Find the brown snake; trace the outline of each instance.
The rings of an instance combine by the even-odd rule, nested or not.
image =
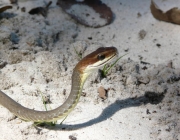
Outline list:
[[[66,101],[60,106],[55,109],[48,111],[38,111],[24,107],[5,94],[4,92],[0,91],[0,104],[6,108],[15,115],[22,119],[27,121],[40,122],[52,122],[67,116],[75,107],[77,104],[81,95],[82,90],[84,83],[89,75],[93,72],[99,68],[104,65],[115,57],[116,57],[118,53],[116,48],[114,47],[102,47],[100,48],[83,58],[75,67],[72,76],[72,85],[70,94]]]

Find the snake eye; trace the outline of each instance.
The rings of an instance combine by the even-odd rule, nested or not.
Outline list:
[[[98,54],[97,58],[98,60],[102,60],[105,59],[105,55]]]

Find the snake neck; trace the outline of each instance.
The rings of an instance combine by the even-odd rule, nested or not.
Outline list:
[[[76,106],[81,96],[82,91],[83,87],[84,84],[86,80],[89,75],[88,73],[82,73],[76,70],[74,72],[73,70],[72,80],[72,84],[71,91],[68,98],[67,99],[61,106],[54,110],[55,112],[59,112],[56,116],[52,117],[54,122],[56,120],[57,120],[68,115]]]
[[[68,114],[67,115],[74,109],[78,102],[81,96],[82,91],[84,84],[86,80],[89,75],[89,74],[86,73],[82,74],[82,73],[78,71],[74,71],[72,77],[72,85],[70,94],[68,98],[62,106],[64,105],[64,109],[65,107],[66,109],[64,112],[64,114]]]

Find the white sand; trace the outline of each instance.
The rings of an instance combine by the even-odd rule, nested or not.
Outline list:
[[[113,23],[107,26],[95,29],[85,27],[77,23],[66,14],[56,5],[56,1],[54,0],[49,10],[48,17],[45,18],[40,15],[28,15],[29,10],[38,6],[45,6],[43,0],[33,1],[29,1],[25,2],[19,2],[19,8],[25,7],[27,12],[23,12],[15,6],[12,10],[8,10],[0,16],[0,63],[2,67],[0,70],[0,89],[15,100],[28,108],[39,110],[45,110],[41,100],[40,92],[45,96],[49,96],[52,103],[48,105],[48,109],[57,107],[65,101],[70,91],[71,85],[71,76],[74,66],[79,60],[74,48],[84,56],[102,46],[113,46],[117,47],[120,56],[129,53],[122,58],[109,74],[107,78],[99,82],[94,82],[97,76],[96,72],[86,83],[83,90],[87,95],[81,97],[80,101],[75,109],[67,118],[62,125],[58,124],[63,120],[59,120],[55,127],[46,128],[40,127],[36,128],[32,126],[32,122],[25,122],[15,117],[5,108],[0,105],[0,140],[64,140],[68,140],[69,136],[73,136],[80,140],[180,140],[180,69],[179,65],[180,59],[180,26],[155,20],[152,16],[149,9],[150,1],[134,0],[112,0],[114,1],[103,0],[112,10],[115,17]],[[180,0],[156,0],[156,2],[164,11],[180,5]],[[109,90],[107,99],[103,102],[98,96],[97,89],[101,86]],[[143,39],[139,35],[139,34],[143,30],[147,33]],[[171,60],[173,64],[173,69],[166,67]],[[150,63],[146,65],[140,63],[141,60]],[[0,3],[8,3],[7,0],[0,0]],[[65,88],[67,95],[62,95]],[[143,70],[145,66],[148,68]],[[12,18],[5,18],[10,16]],[[5,67],[2,66],[7,63]],[[138,13],[141,15],[139,18]]]

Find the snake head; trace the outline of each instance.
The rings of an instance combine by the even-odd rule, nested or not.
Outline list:
[[[82,73],[89,73],[89,74],[95,70],[103,66],[107,63],[114,59],[118,54],[117,48],[113,47],[101,47],[99,48],[95,51],[91,53],[86,56],[76,65],[75,69],[76,69]]]

